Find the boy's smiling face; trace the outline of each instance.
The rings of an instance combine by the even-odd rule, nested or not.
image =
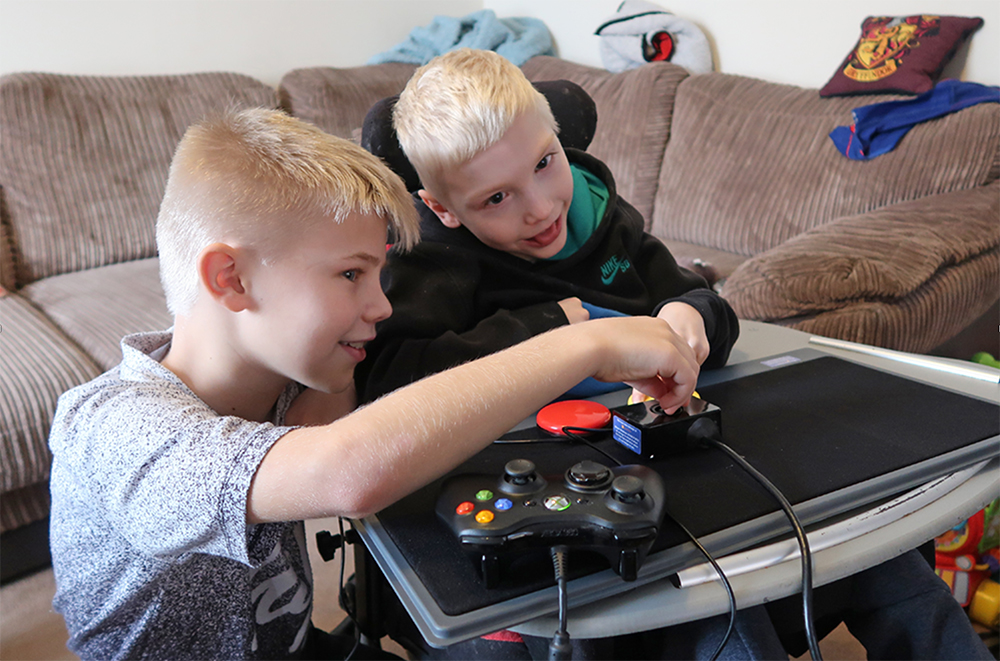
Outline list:
[[[573,179],[566,156],[557,137],[535,111],[527,111],[518,117],[500,140],[468,161],[442,171],[436,181],[437,196],[426,190],[419,191],[421,198],[448,228],[464,226],[486,245],[528,260],[551,258],[562,249],[566,241],[566,218],[573,193]]]
[[[244,327],[255,348],[255,359],[264,369],[324,392],[339,392],[350,385],[355,366],[365,358],[364,344],[375,337],[375,324],[391,315],[391,307],[381,288],[379,275],[385,261],[387,223],[380,217],[351,213],[340,225],[329,218],[306,225],[310,228],[287,241],[276,258],[255,266],[256,276],[250,279],[254,308]]]

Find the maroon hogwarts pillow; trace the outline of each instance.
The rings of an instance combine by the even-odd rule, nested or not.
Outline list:
[[[932,89],[945,66],[965,39],[983,24],[984,19],[948,16],[917,15],[902,17],[867,17],[863,23],[859,41],[828,83],[820,91],[821,96],[830,96],[896,92],[919,94]]]

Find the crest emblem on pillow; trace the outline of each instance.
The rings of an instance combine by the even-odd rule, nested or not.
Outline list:
[[[859,82],[869,82],[882,79],[895,73],[906,55],[912,50],[919,47],[921,37],[936,34],[940,27],[940,16],[912,16],[908,17],[872,17],[866,20],[863,25],[861,39],[842,72],[850,78]]]

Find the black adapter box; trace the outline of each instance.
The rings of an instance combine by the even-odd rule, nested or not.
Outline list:
[[[613,428],[613,438],[619,443],[630,450],[648,459],[695,450],[699,447],[687,439],[687,431],[695,421],[703,417],[711,418],[721,430],[721,411],[717,406],[693,397],[688,405],[679,409],[673,414],[667,414],[656,401],[652,400],[611,409]]]

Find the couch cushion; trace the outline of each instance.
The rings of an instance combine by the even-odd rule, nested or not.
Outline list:
[[[985,184],[992,176],[1000,140],[1000,104],[981,104],[913,127],[895,150],[870,161],[852,161],[838,152],[827,135],[837,126],[851,124],[851,108],[900,97],[820,98],[816,91],[723,74],[707,74],[683,80],[678,90],[671,141],[667,144],[654,210],[654,232],[662,236],[750,256],[767,250],[807,230],[843,216],[859,214],[891,204]]]
[[[17,286],[15,267],[13,257],[12,233],[9,227],[8,214],[6,207],[4,189],[0,184],[0,290],[15,290]]]
[[[207,73],[170,76],[128,77],[69,76],[37,73],[17,73],[0,78],[0,174],[14,243],[18,285],[23,286],[42,277],[155,255],[154,225],[173,152],[187,127],[210,112],[231,107],[276,106],[275,90],[249,77],[230,73]]]
[[[731,275],[722,292],[741,318],[788,323],[807,331],[906,351],[925,352],[944,342],[982,315],[1000,296],[1000,233],[996,227],[1000,212],[1000,184],[996,184],[893,205],[869,213],[845,218],[805,232],[778,247],[747,260]]]
[[[43,519],[48,516],[50,509],[50,499],[49,484],[47,480],[21,489],[3,493],[0,502],[0,533],[4,533]],[[34,563],[34,560],[19,553],[17,557],[8,561],[5,556],[3,571],[4,580],[7,580],[8,568],[12,566],[15,574],[20,574],[18,567],[23,563]],[[45,546],[46,557],[48,550]]]
[[[654,199],[665,146],[670,138],[675,94],[681,81],[688,77],[686,69],[667,63],[653,63],[618,74],[552,57],[540,56],[527,61],[521,68],[531,81],[567,79],[577,83],[589,93],[597,105],[598,120],[595,137],[587,151],[606,163],[614,174],[619,194],[633,205],[645,217],[648,229],[651,223]]]
[[[102,369],[107,370],[121,361],[120,339],[129,333],[167,329],[172,325],[172,318],[167,309],[159,279],[158,258],[149,258],[50,277],[36,282],[22,289],[20,293],[46,314],[64,333],[88,353]]]
[[[5,493],[47,480],[51,459],[47,444],[47,438],[57,398],[63,391],[96,377],[102,371],[82,350],[26,299],[15,293],[0,297],[0,317],[3,326],[0,330],[0,427],[3,431],[3,442],[0,446],[0,492]]]
[[[694,244],[666,239],[661,239],[679,264],[683,267],[693,271],[705,278],[716,289],[721,287],[729,276],[744,262],[748,259],[747,257]]]
[[[397,63],[388,63],[354,68],[319,67],[299,69],[288,72],[282,79],[279,86],[280,105],[292,115],[309,122],[329,133],[347,139],[357,140],[365,115],[374,104],[384,98],[400,93],[417,67],[411,64]]]

